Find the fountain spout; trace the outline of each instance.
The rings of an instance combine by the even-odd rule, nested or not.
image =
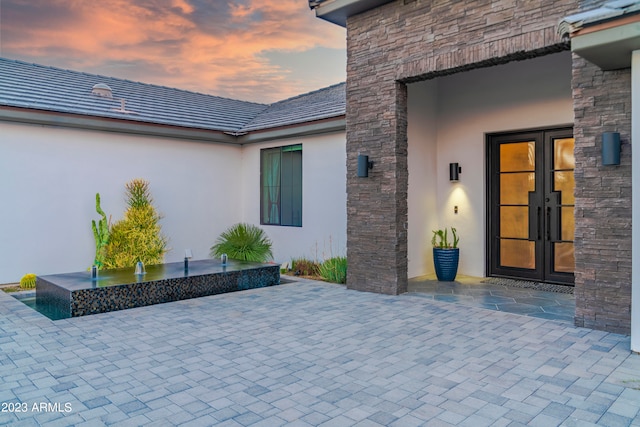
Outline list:
[[[190,249],[186,249],[185,252],[184,265],[184,269],[185,273],[187,273],[189,268],[189,259],[193,258],[192,257],[192,252]]]
[[[135,274],[138,275],[142,275],[146,273],[144,265],[142,261],[138,261],[136,264],[135,269]]]

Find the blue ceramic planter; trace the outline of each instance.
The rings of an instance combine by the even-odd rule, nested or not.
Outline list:
[[[439,281],[454,281],[457,274],[459,259],[459,248],[445,249],[437,248],[433,248],[433,256],[436,274]]]

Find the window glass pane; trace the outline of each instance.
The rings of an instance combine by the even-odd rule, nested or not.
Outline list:
[[[529,203],[528,194],[531,191],[535,191],[535,178],[534,173],[525,172],[521,173],[516,173],[500,174],[500,204],[526,205]]]
[[[530,142],[506,143],[500,144],[500,172],[534,171],[535,167],[535,141],[528,141]]]
[[[298,145],[294,145],[283,147],[282,148],[282,152],[299,151],[301,152],[302,150],[302,144],[296,144]]]
[[[302,226],[302,144],[289,146],[261,150],[261,224]]]
[[[575,187],[574,172],[572,171],[567,171],[563,172],[553,172],[554,180],[554,191],[561,191],[561,204],[566,205],[571,205],[575,203],[574,192]]]
[[[520,240],[500,239],[500,266],[531,269],[535,269],[535,246],[533,241]]]
[[[262,163],[261,168],[261,222],[265,224],[279,224],[280,222],[280,149],[269,149],[261,150]]]
[[[302,152],[298,150],[296,151],[287,151],[282,153],[281,192],[281,225],[301,226],[302,222]]]
[[[561,240],[573,241],[575,232],[575,224],[574,207],[561,207]]]
[[[500,208],[500,237],[521,238],[528,239],[529,228],[528,207],[518,207],[504,206]]]
[[[575,268],[574,247],[573,243],[554,243],[554,268],[556,272],[560,272],[573,273]]]
[[[574,138],[564,138],[562,139],[554,139],[554,162],[553,169],[575,169],[574,144]]]

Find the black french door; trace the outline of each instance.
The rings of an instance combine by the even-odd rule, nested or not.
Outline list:
[[[487,136],[488,160],[488,198],[488,267],[489,275],[568,284],[573,284],[574,276],[574,172],[575,164],[572,128],[563,128],[514,133],[494,134]]]

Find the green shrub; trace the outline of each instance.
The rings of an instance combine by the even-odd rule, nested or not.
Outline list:
[[[259,262],[265,262],[272,259],[273,255],[271,249],[272,243],[263,230],[255,225],[243,223],[239,223],[230,227],[219,236],[210,250],[210,256],[217,258],[225,254],[231,259]]]
[[[296,276],[320,276],[320,266],[317,262],[313,261],[303,258],[300,258],[292,260],[292,270]]]
[[[346,284],[347,262],[346,257],[334,257],[326,260],[320,265],[319,272],[321,277],[326,281],[334,283],[342,284]]]
[[[27,274],[26,274],[21,278],[20,283],[20,288],[25,289],[32,289],[36,287],[36,281],[37,277],[36,274],[31,273]]]
[[[167,239],[162,234],[159,222],[162,217],[157,212],[152,203],[149,190],[149,183],[141,179],[134,179],[126,184],[128,208],[123,219],[118,221],[111,226],[109,240],[105,250],[104,267],[110,268],[133,267],[139,260],[148,265],[159,264],[164,261],[164,255],[167,250]]]

